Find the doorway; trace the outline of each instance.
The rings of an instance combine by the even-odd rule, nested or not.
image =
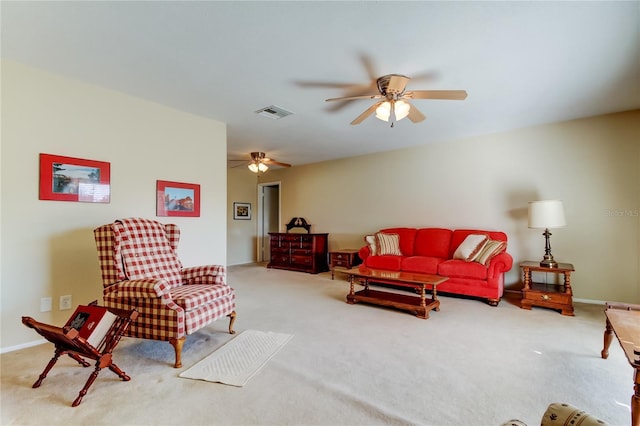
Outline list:
[[[280,182],[273,182],[271,183],[264,183],[258,184],[258,188],[257,219],[258,223],[257,256],[258,262],[266,262],[270,260],[270,247],[269,232],[279,232],[280,228]]]

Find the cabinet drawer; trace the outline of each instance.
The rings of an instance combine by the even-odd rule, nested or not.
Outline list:
[[[308,249],[301,249],[293,248],[292,246],[291,253],[292,255],[301,256],[309,256],[312,254],[312,250]]]
[[[313,264],[313,260],[311,256],[293,256],[292,254],[291,259],[291,263],[293,264],[309,266]]]
[[[565,293],[555,292],[531,291],[527,291],[524,298],[533,302],[545,302],[561,304],[568,304],[572,303],[572,296]]]
[[[331,264],[332,266],[337,267],[335,266],[346,267],[350,267],[351,265],[348,259],[339,259],[341,260],[332,259]]]
[[[338,261],[349,261],[352,257],[352,255],[343,253],[330,253],[330,260],[331,262]]]

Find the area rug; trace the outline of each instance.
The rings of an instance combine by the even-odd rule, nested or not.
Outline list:
[[[256,374],[260,371],[263,367],[293,336],[288,334],[250,330],[246,330],[193,366],[179,375],[179,377],[221,383],[236,386],[243,386]]]

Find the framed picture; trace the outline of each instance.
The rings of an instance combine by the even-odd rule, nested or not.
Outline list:
[[[233,215],[234,220],[251,220],[251,203],[234,202],[233,204],[234,212],[234,217]]]
[[[157,216],[200,217],[200,185],[196,184],[157,180]]]
[[[40,175],[39,200],[52,200],[97,203],[110,203],[110,163],[41,153],[40,158]]]

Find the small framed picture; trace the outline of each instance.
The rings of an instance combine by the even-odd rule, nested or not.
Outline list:
[[[233,215],[234,220],[251,220],[251,203],[234,202],[233,204],[234,212],[234,217]]]
[[[50,200],[97,203],[110,203],[110,163],[99,161],[62,156],[40,153],[40,175],[39,200]]]
[[[156,189],[157,195],[157,216],[162,217],[169,217],[173,216],[180,217],[200,217],[200,185],[196,184],[158,180]]]

